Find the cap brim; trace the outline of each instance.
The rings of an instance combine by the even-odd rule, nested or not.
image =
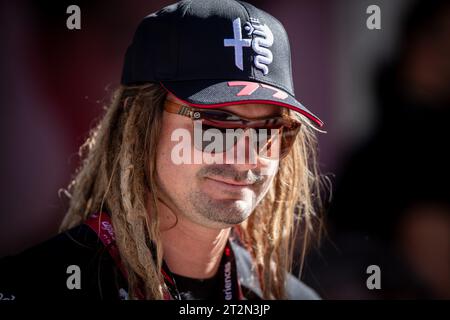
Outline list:
[[[323,122],[305,107],[291,95],[284,91],[269,85],[257,82],[242,81],[204,80],[190,80],[188,81],[164,81],[160,83],[165,89],[187,104],[193,106],[201,108],[215,108],[223,106],[246,103],[271,104],[279,105],[293,110],[307,117],[316,127],[323,127]]]

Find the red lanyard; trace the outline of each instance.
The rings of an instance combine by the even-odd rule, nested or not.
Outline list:
[[[108,213],[92,214],[84,223],[90,227],[96,234],[108,251],[110,255],[121,272],[125,279],[127,279],[127,274],[126,270],[122,264],[110,216]],[[242,291],[238,279],[235,258],[234,254],[229,242],[227,242],[222,259],[220,264],[219,271],[222,286],[221,293],[223,300],[239,300],[243,299]],[[164,262],[161,271],[164,277],[164,280],[168,290],[164,295],[165,300],[180,300],[182,299],[177,287],[174,277]],[[141,290],[137,290],[136,295],[139,299],[145,299]]]

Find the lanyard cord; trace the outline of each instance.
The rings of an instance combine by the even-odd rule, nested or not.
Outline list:
[[[104,212],[91,215],[84,223],[92,229],[96,234],[108,251],[114,262],[126,280],[128,278],[126,270],[123,265],[117,245],[115,236],[111,221],[111,216],[107,213]],[[227,241],[218,271],[221,278],[221,295],[223,300],[239,300],[243,299],[242,291],[239,282],[237,272],[235,257],[229,241]],[[173,275],[164,261],[160,272],[163,274],[165,284],[168,290],[164,295],[164,300],[183,300],[178,289]],[[145,299],[141,290],[137,290],[136,295],[139,299]]]

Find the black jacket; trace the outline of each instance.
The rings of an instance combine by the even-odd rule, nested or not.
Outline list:
[[[105,247],[94,232],[88,226],[83,224],[60,234],[51,239],[14,256],[5,257],[0,260],[0,300],[12,299],[19,300],[46,300],[65,299],[117,300],[125,298],[127,291],[127,285],[125,280]],[[261,291],[253,269],[250,257],[247,251],[236,243],[231,242],[236,259],[236,264],[240,283],[246,298],[251,299],[258,299],[261,295]],[[288,275],[287,290],[289,299],[319,299],[316,293],[291,275]],[[81,275],[81,288],[69,290],[67,285],[67,281],[71,274],[67,268],[72,265],[79,266]]]

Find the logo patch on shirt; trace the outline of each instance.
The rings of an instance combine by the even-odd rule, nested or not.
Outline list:
[[[236,18],[233,22],[233,39],[224,39],[224,47],[234,47],[235,66],[242,70],[243,70],[243,47],[251,47],[255,54],[253,60],[254,66],[260,70],[265,75],[269,74],[269,69],[268,65],[272,63],[273,59],[273,54],[269,48],[273,45],[274,40],[273,33],[267,25],[260,23],[258,19],[250,18],[250,21],[244,24],[244,29],[249,39],[242,38],[242,27],[240,18]]]

